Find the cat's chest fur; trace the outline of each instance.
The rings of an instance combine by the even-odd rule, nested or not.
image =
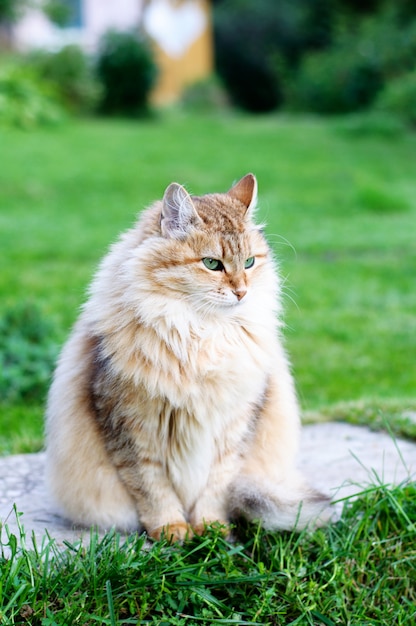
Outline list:
[[[121,331],[102,340],[100,349],[107,362],[111,359],[111,367],[101,373],[96,382],[96,402],[99,409],[101,402],[104,413],[100,416],[126,428],[138,454],[145,454],[153,459],[159,458],[184,503],[189,507],[206,484],[211,470],[218,459],[232,451],[235,458],[235,469],[238,470],[238,459],[250,437],[259,407],[263,401],[267,386],[269,351],[273,336],[267,341],[264,330],[256,333],[252,326],[234,318],[208,321],[198,327],[183,308],[181,316],[174,316],[182,323],[171,325],[155,314],[152,327],[133,322]],[[115,387],[125,390],[115,400],[111,390]],[[111,382],[122,376],[124,384]]]

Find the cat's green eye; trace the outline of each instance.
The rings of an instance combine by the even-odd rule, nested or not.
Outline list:
[[[202,261],[207,268],[214,271],[222,271],[224,268],[223,263],[219,260],[207,257],[208,258],[203,258]]]
[[[245,269],[249,269],[249,268],[253,267],[253,266],[255,262],[255,257],[253,256],[254,257],[249,257],[245,262],[244,267]]]

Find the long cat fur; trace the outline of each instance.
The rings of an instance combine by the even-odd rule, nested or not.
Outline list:
[[[280,284],[275,261],[259,226],[253,220],[257,191],[256,177],[249,173],[226,193],[191,197],[182,186],[172,182],[162,199],[143,212],[135,226],[124,234],[105,256],[92,283],[88,299],[61,354],[49,394],[47,412],[47,483],[62,513],[75,523],[129,531],[143,527],[155,539],[167,532],[175,540],[203,531],[204,525],[216,521],[224,523],[240,515],[260,521],[267,529],[303,528],[324,509],[328,499],[307,486],[295,467],[300,425],[298,405],[288,362],[280,337]],[[205,258],[219,260],[224,268],[214,272],[203,264]],[[244,268],[251,256],[255,259],[253,267]]]

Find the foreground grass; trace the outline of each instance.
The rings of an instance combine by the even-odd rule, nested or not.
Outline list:
[[[0,296],[3,311],[24,303],[34,303],[54,326],[57,350],[74,320],[97,262],[121,231],[131,225],[137,212],[160,195],[172,179],[186,184],[193,193],[227,189],[233,181],[248,171],[256,172],[259,182],[260,219],[268,221],[267,233],[280,261],[284,284],[286,339],[292,359],[302,406],[307,413],[332,416],[336,407],[348,400],[371,414],[381,411],[389,421],[399,418],[405,426],[397,431],[412,434],[412,417],[416,410],[415,392],[416,368],[416,311],[414,225],[416,221],[416,136],[365,122],[358,129],[343,121],[234,116],[200,117],[175,115],[145,122],[113,121],[76,122],[53,130],[37,130],[31,133],[2,128],[0,146],[0,243],[3,261],[0,276]],[[26,402],[0,403],[0,453],[34,450],[41,446],[43,398]]]
[[[33,550],[26,549],[30,538],[12,536],[3,528],[0,556],[0,623],[5,625],[23,623],[32,625],[79,624],[84,626],[137,624],[182,625],[195,623],[208,624],[327,625],[412,625],[416,618],[416,488],[414,484],[390,489],[378,485],[365,491],[358,500],[347,504],[341,520],[334,525],[311,533],[266,533],[251,527],[239,528],[239,539],[233,544],[226,542],[218,531],[212,530],[206,537],[194,539],[183,546],[169,546],[162,541],[147,547],[144,536],[131,536],[122,544],[118,535],[108,535],[102,541],[92,534],[89,547],[68,545],[66,550],[60,552],[52,540],[47,539]]]

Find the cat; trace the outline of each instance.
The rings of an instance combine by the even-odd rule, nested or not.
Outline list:
[[[226,526],[239,516],[260,521],[267,530],[303,528],[327,508],[328,499],[307,485],[295,467],[300,425],[298,404],[288,361],[281,339],[281,288],[275,260],[262,231],[254,220],[257,197],[257,179],[249,173],[224,193],[192,196],[178,183],[169,184],[162,199],[143,212],[135,226],[122,235],[103,259],[90,288],[89,297],[60,356],[49,393],[46,418],[47,484],[62,514],[77,524],[130,531],[143,528],[154,540],[166,535],[173,541],[203,533],[207,525],[217,522]]]

